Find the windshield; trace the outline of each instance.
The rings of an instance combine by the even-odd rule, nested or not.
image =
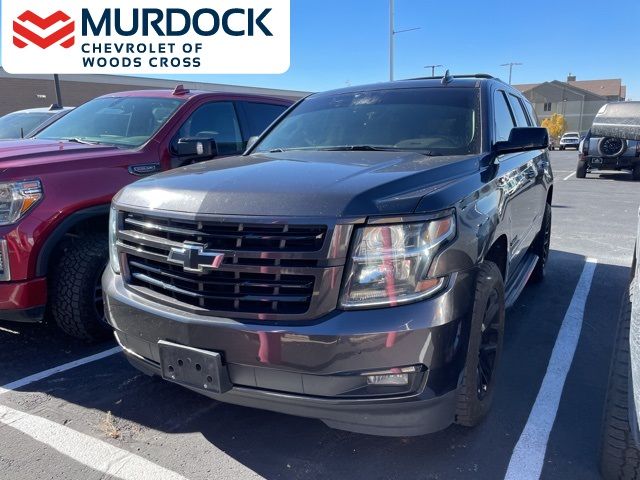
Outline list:
[[[55,113],[43,112],[17,112],[3,116],[0,120],[0,139],[16,139],[24,137],[51,117]]]
[[[470,154],[480,152],[478,93],[477,89],[408,88],[312,96],[305,100],[283,119],[257,147],[254,152],[297,150],[358,150],[362,149],[381,150],[415,151],[430,155]]]
[[[82,105],[40,132],[35,138],[55,140],[65,140],[81,142],[112,145],[127,148],[136,148],[146,143],[153,134],[162,126],[181,104],[183,100],[158,98],[133,97],[99,98]]]

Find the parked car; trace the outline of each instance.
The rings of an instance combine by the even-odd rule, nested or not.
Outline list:
[[[100,277],[108,261],[108,213],[112,196],[124,186],[143,176],[197,162],[242,153],[249,138],[260,133],[293,102],[279,98],[221,93],[191,92],[180,87],[173,91],[154,90],[111,94],[95,99],[75,109],[30,139],[0,143],[0,306],[0,320],[35,322],[43,321],[47,306],[57,323],[66,333],[82,339],[93,340],[112,334],[104,324]]]
[[[609,377],[601,445],[601,469],[605,480],[634,480],[640,478],[640,426],[638,422],[640,402],[640,268],[637,261],[637,255],[640,250],[640,226],[639,226],[632,268],[630,285],[624,296],[617,328],[617,334]],[[625,141],[640,141],[640,102],[629,102],[625,104],[610,104],[598,114],[592,128],[593,133],[604,138],[618,138]]]
[[[598,170],[626,170],[631,172],[634,180],[640,180],[640,137],[625,138],[618,136],[606,136],[589,133],[581,145],[579,152],[579,158],[577,166],[577,178],[585,178],[588,173]],[[594,122],[595,132],[602,128],[611,129],[611,123],[617,121],[628,110],[637,109],[640,102],[624,102],[605,105],[600,111]],[[612,133],[621,134],[620,130],[615,130],[615,124]]]
[[[55,105],[48,108],[37,108],[18,111],[0,117],[0,140],[11,139],[18,139],[27,138],[45,124],[49,124],[67,114],[74,107],[62,107]]]
[[[578,149],[580,142],[580,134],[577,132],[568,132],[563,135],[560,140],[559,145],[559,150],[564,150],[569,148],[573,148]]]
[[[378,435],[419,435],[440,430],[454,422],[471,427],[481,421],[492,403],[503,340],[505,308],[513,304],[529,279],[542,281],[549,250],[553,177],[549,161],[547,130],[539,127],[532,107],[517,89],[485,75],[459,78],[447,75],[442,79],[421,79],[345,89],[310,96],[285,114],[242,156],[192,166],[138,181],[116,195],[111,212],[111,264],[103,278],[107,318],[130,361],[145,374],[157,375],[221,401],[320,419],[333,428]]]

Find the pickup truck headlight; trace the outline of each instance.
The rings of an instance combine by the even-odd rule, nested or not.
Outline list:
[[[42,186],[40,180],[31,180],[33,181],[7,182],[0,183],[0,226],[9,225],[15,223],[21,218],[34,206],[40,201],[43,196]]]
[[[449,217],[425,222],[363,227],[356,232],[352,257],[347,268],[347,274],[342,293],[341,306],[347,309],[373,307],[394,306],[419,300],[434,294],[445,286],[446,278],[429,278],[429,271],[433,258],[443,245],[453,240],[456,234],[455,217]]]
[[[118,213],[115,208],[110,208],[109,229],[109,243],[110,261],[110,265],[115,274],[120,274],[120,268],[119,259],[116,242],[117,243],[118,215]]]

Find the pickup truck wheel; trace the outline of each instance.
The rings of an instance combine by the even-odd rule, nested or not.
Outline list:
[[[632,176],[634,181],[640,181],[640,164],[635,164],[632,171]]]
[[[480,265],[476,285],[467,358],[460,384],[458,388],[457,405],[455,422],[460,425],[471,427],[476,425],[482,420],[489,410],[493,401],[497,367],[501,356],[503,339],[505,312],[504,285],[501,272],[496,264],[487,261]]]
[[[101,284],[101,277],[108,261],[108,237],[102,233],[97,233],[76,238],[69,242],[62,251],[58,261],[54,267],[51,288],[51,310],[54,318],[59,328],[69,335],[79,339],[91,342],[107,339],[111,334],[110,330],[103,321],[104,313]]]
[[[578,163],[576,171],[576,177],[581,179],[586,178],[587,170],[587,166],[585,161],[581,159],[581,160],[578,161]]]
[[[530,277],[530,281],[534,283],[539,283],[543,281],[545,277],[545,271],[550,250],[552,219],[552,209],[551,205],[546,203],[543,221],[541,229],[536,238],[532,247],[533,253],[537,255],[539,259]]]
[[[601,445],[601,471],[605,480],[632,479],[640,478],[640,450],[634,441],[629,422],[629,402],[633,401],[629,394],[630,354],[629,339],[631,319],[631,295],[625,297],[621,311],[611,367],[609,377],[609,382],[605,406]]]

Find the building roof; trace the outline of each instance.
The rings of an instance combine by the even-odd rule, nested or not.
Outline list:
[[[623,99],[626,98],[626,86],[622,85],[622,79],[601,79],[599,80],[572,80],[565,82],[555,81],[553,82],[565,83],[570,86],[575,87],[599,96],[606,97],[616,96]],[[523,93],[531,90],[542,84],[521,84],[519,85],[513,85]]]

